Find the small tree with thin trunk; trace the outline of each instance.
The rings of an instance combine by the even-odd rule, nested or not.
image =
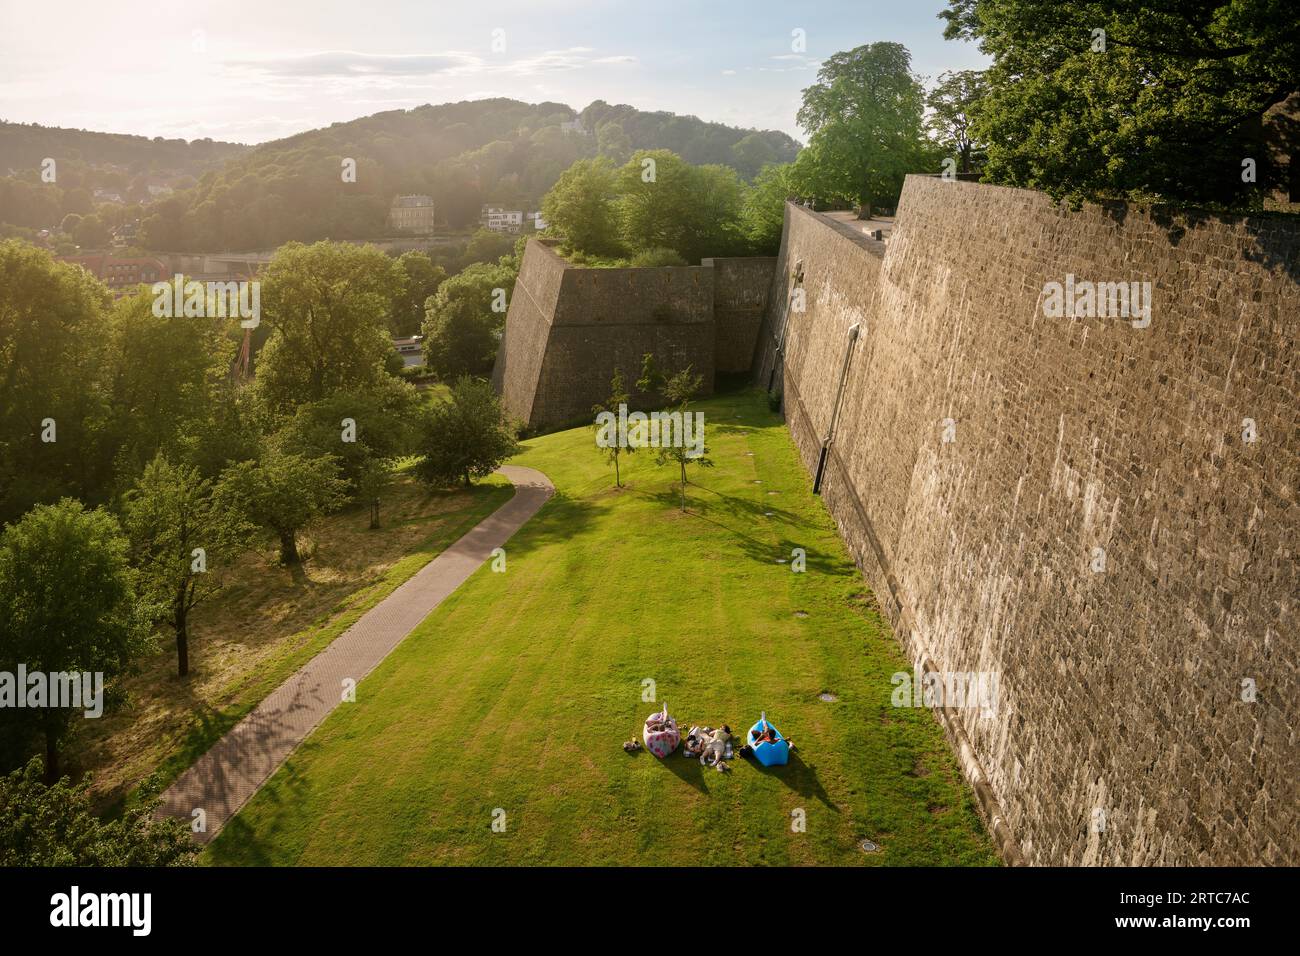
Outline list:
[[[102,509],[88,510],[77,500],[65,498],[56,504],[37,506],[0,534],[0,671],[15,674],[20,663],[31,674],[57,674],[101,674],[105,682],[119,674],[151,646],[149,611],[136,593],[136,575],[127,561],[128,542],[115,519]],[[82,706],[51,706],[48,698],[38,706],[0,708],[0,721],[27,723],[30,730],[45,737],[45,779],[51,783],[59,778],[59,747],[75,721],[87,712],[84,682],[80,682],[83,695]],[[27,694],[29,687],[19,687],[16,692]]]
[[[490,383],[465,376],[454,382],[449,400],[436,406],[428,413],[419,447],[422,457],[415,468],[417,476],[428,484],[442,486],[462,482],[467,489],[473,480],[489,475],[505,460],[519,451],[516,428],[507,420],[499,399]]]
[[[689,413],[689,402],[698,393],[703,383],[702,375],[694,373],[691,365],[665,380],[660,390],[670,410],[679,414],[683,423]],[[675,442],[666,445],[662,444],[656,457],[656,464],[661,466],[670,463],[677,463],[680,473],[681,509],[685,513],[686,507],[687,464],[692,464],[702,467],[710,467],[714,464],[707,456],[707,446],[703,444],[703,431],[698,455],[683,442]]]
[[[616,368],[610,383],[610,395],[604,403],[593,406],[593,413],[597,419],[595,426],[598,436],[603,428],[606,432],[607,443],[602,447],[598,442],[597,447],[608,461],[615,467],[616,487],[621,487],[620,458],[623,452],[631,453],[636,450],[632,447],[622,448],[617,433],[617,423],[620,407],[626,405],[629,400],[621,368]],[[600,419],[602,415],[613,416],[614,435],[609,434],[609,424],[602,425]]]
[[[163,611],[175,634],[179,676],[186,676],[189,669],[188,625],[194,607],[222,589],[224,571],[238,554],[250,547],[254,526],[235,508],[225,507],[213,497],[212,483],[202,478],[197,468],[172,464],[160,453],[146,468],[124,500],[125,526],[130,539],[133,563],[140,573],[141,590]]]
[[[342,505],[347,500],[347,482],[339,477],[339,468],[333,456],[310,458],[299,455],[268,452],[258,461],[247,461],[233,465],[224,472],[215,494],[220,507],[233,509],[241,513],[254,524],[270,530],[280,539],[280,563],[287,565],[299,564],[301,559],[297,547],[297,533],[318,517]]]

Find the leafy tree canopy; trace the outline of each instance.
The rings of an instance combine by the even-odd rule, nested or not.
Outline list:
[[[494,471],[503,461],[518,451],[516,428],[507,420],[499,399],[490,383],[465,376],[454,382],[449,400],[436,406],[428,413],[420,446],[422,457],[416,468],[417,476],[433,486],[444,486],[459,482],[469,487],[473,479],[482,478]]]
[[[1045,0],[949,0],[945,37],[976,40],[994,62],[987,74],[989,91],[975,112],[975,134],[989,143],[986,178],[1000,183],[1041,189],[1076,203],[1086,198],[1120,197],[1247,205],[1260,202],[1261,190],[1242,179],[1242,158],[1258,158],[1261,184],[1281,173],[1268,168],[1253,141],[1264,113],[1300,88],[1300,19],[1288,0],[1113,0],[1064,4]]]

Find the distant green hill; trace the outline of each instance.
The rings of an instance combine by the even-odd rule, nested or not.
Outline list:
[[[95,190],[119,196],[125,202],[149,202],[158,189],[191,187],[203,173],[221,168],[227,161],[251,149],[246,145],[202,139],[191,141],[88,131],[0,121],[0,235],[56,227],[69,212],[84,215],[95,211]],[[42,164],[48,159],[54,159],[54,182],[42,180]]]
[[[203,174],[195,187],[151,205],[143,222],[140,242],[149,248],[170,251],[265,248],[291,240],[371,238],[388,234],[387,213],[393,196],[402,192],[433,195],[440,223],[454,230],[476,224],[484,202],[536,210],[542,196],[573,161],[602,152],[621,162],[635,148],[670,148],[692,163],[724,163],[750,178],[764,162],[792,160],[799,145],[784,133],[740,129],[669,113],[649,113],[596,101],[579,114],[561,103],[530,104],[508,99],[490,99],[384,112],[264,144],[231,159],[221,170]],[[344,181],[344,160],[355,160],[355,181]]]
[[[251,148],[245,145],[204,139],[190,141],[62,128],[0,121],[0,174],[39,169],[43,158],[52,157],[71,168],[117,166],[131,174],[152,173],[196,176]]]

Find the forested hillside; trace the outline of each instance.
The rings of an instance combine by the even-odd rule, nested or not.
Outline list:
[[[267,143],[200,178],[195,187],[152,205],[143,222],[140,242],[148,248],[174,250],[267,248],[291,240],[370,238],[387,234],[386,215],[394,194],[425,193],[434,197],[440,224],[455,230],[477,223],[483,203],[537,209],[544,194],[575,160],[602,154],[621,164],[637,148],[669,148],[694,163],[725,163],[749,178],[764,162],[792,160],[799,146],[784,133],[745,130],[669,113],[649,113],[596,101],[579,114],[561,103],[530,104],[508,99],[491,99],[386,112]],[[355,160],[355,182],[345,177],[345,160]],[[581,129],[561,127],[581,119]]]
[[[191,187],[203,173],[220,168],[228,160],[251,148],[243,145],[204,139],[190,141],[88,131],[0,121],[0,236],[11,234],[29,236],[37,230],[57,228],[67,215],[85,216],[97,211],[96,189],[116,195],[123,204],[150,202],[159,189]],[[55,160],[52,168],[43,168],[48,159]]]

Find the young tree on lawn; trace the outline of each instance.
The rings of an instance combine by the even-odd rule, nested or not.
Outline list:
[[[15,673],[20,662],[31,673],[81,672],[102,673],[105,680],[113,679],[150,646],[149,608],[137,598],[136,577],[127,560],[128,543],[115,519],[102,509],[88,510],[76,500],[66,498],[55,504],[38,506],[0,533],[0,656],[0,671]],[[45,706],[37,708],[0,708],[0,720],[32,720],[32,729],[44,736],[46,780],[59,779],[58,749],[75,719],[82,718],[87,707],[64,708]]]
[[[708,449],[703,444],[703,431],[700,435],[701,447],[698,455],[684,441],[661,445],[655,463],[661,466],[668,463],[676,463],[680,469],[681,492],[681,510],[685,513],[686,507],[687,464],[694,464],[701,467],[710,467],[714,464],[707,456]],[[703,376],[693,372],[690,365],[681,371],[667,379],[662,386],[662,394],[672,412],[679,413],[683,424],[689,414],[689,402],[697,394],[703,383]]]
[[[148,466],[124,499],[125,527],[130,540],[133,563],[140,574],[140,589],[165,615],[175,634],[179,676],[186,676],[189,668],[188,623],[194,607],[220,590],[223,571],[237,555],[250,546],[254,528],[238,510],[224,507],[214,498],[212,482],[202,478],[196,467],[171,463],[160,453]]]
[[[159,799],[146,788],[145,799],[135,802],[118,819],[101,820],[91,807],[87,780],[74,785],[66,778],[49,785],[42,782],[38,758],[33,758],[26,766],[0,777],[0,867],[114,867],[137,866],[149,867],[189,865],[198,850],[185,821],[176,818],[154,819]]]
[[[490,383],[464,376],[453,385],[449,400],[431,409],[427,416],[420,448],[423,456],[416,466],[417,476],[430,485],[447,485],[460,481],[469,488],[472,479],[485,477],[519,449],[516,439],[516,429],[506,418],[499,399]]]
[[[238,463],[227,469],[217,487],[216,496],[220,507],[239,511],[254,524],[268,529],[278,536],[280,543],[280,562],[287,565],[300,563],[296,535],[312,521],[346,502],[347,482],[339,477],[339,467],[332,455],[315,458],[269,451],[260,460]]]
[[[616,368],[610,383],[610,395],[603,404],[598,404],[593,407],[593,414],[598,418],[595,426],[598,436],[602,428],[599,418],[604,413],[614,416],[614,434],[609,434],[609,425],[602,426],[606,429],[607,444],[603,447],[597,446],[607,460],[614,465],[616,477],[616,487],[621,487],[620,465],[620,457],[623,452],[631,453],[636,450],[631,447],[624,448],[620,446],[617,433],[617,423],[620,407],[626,404],[629,400],[621,368]]]

